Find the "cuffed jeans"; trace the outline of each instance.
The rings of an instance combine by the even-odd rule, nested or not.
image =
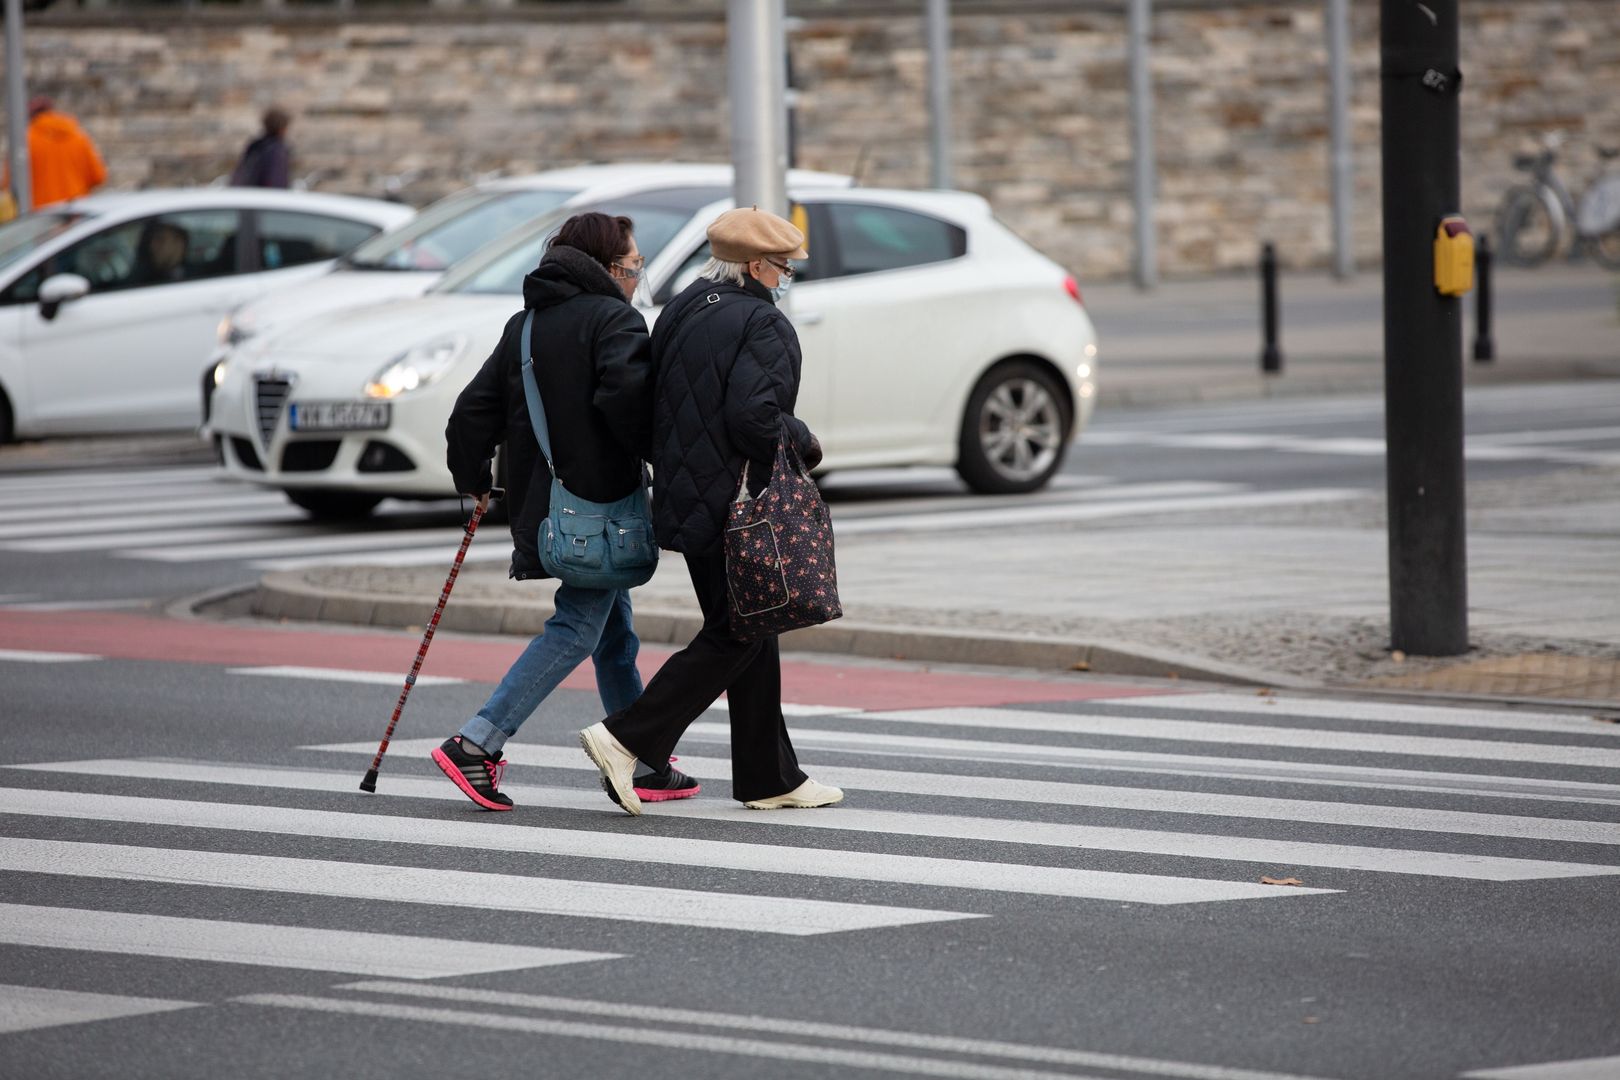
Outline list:
[[[460,731],[462,737],[494,755],[552,692],[587,656],[593,658],[598,689],[605,712],[612,713],[628,708],[642,693],[642,683],[635,663],[640,645],[633,628],[629,591],[580,588],[561,583],[555,593],[554,614],[546,623],[542,634],[532,640],[479,711]]]
[[[704,619],[702,630],[686,647],[668,659],[633,704],[610,712],[604,724],[613,736],[650,768],[661,770],[689,725],[725,691],[730,714],[733,799],[744,801],[773,797],[794,790],[807,778],[798,764],[782,713],[780,663],[777,637],[771,636],[749,642],[736,641],[730,633],[724,554],[684,557]]]

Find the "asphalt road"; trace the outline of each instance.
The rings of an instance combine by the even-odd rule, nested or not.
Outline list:
[[[1620,898],[1620,728],[1569,715],[1202,692],[1184,686],[794,658],[784,671],[791,726],[808,771],[850,793],[839,809],[764,814],[730,803],[724,714],[703,717],[681,744],[682,766],[704,782],[701,798],[625,818],[604,799],[571,733],[599,716],[588,675],[576,674],[509,747],[512,815],[480,814],[431,767],[425,752],[479,705],[522,642],[444,635],[407,707],[375,797],[356,791],[419,640],[411,634],[173,619],[166,602],[253,579],[266,562],[388,549],[443,560],[455,506],[391,508],[352,545],[333,529],[304,527],[272,497],[241,503],[184,465],[142,470],[101,452],[88,466],[68,444],[0,480],[0,946],[0,1073],[32,1077],[400,1077],[462,1075],[785,1077],[1428,1078],[1468,1075],[1535,1080],[1620,1076],[1620,987],[1612,912]],[[1339,399],[1106,416],[1044,501],[1057,506],[1171,498],[1144,485],[1229,484],[1211,494],[1382,485],[1376,402]],[[1620,453],[1615,392],[1591,385],[1471,394],[1472,476],[1529,475]],[[965,499],[947,480],[922,477],[831,482],[835,515],[900,518]]]

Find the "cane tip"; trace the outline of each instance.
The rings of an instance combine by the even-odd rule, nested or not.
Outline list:
[[[371,769],[366,774],[359,786],[362,791],[373,793],[376,791],[376,785],[379,772],[375,769]]]

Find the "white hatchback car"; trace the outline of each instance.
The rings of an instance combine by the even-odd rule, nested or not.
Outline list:
[[[1047,483],[1090,414],[1095,395],[1095,334],[1074,278],[995,221],[984,199],[964,193],[794,188],[795,214],[809,233],[809,253],[787,303],[805,352],[798,411],[825,447],[824,471],[874,466],[953,465],[973,489],[988,492],[1029,492]],[[454,494],[444,462],[443,430],[455,397],[492,350],[561,215],[468,258],[419,300],[383,304],[303,324],[236,353],[219,385],[209,426],[230,475],[281,489],[314,516],[364,515],[384,497],[435,498]],[[707,259],[705,228],[731,201],[695,207],[650,195],[583,208],[630,215],[649,263],[640,301],[651,318]]]
[[[44,209],[0,227],[0,443],[15,437],[195,429],[199,420],[197,370],[225,313],[274,287],[317,275],[365,239],[412,217],[413,209],[380,200],[251,188],[227,188],[101,194]]]

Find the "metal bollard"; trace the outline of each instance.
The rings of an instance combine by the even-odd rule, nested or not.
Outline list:
[[[1278,341],[1278,312],[1277,259],[1274,244],[1267,242],[1262,247],[1260,268],[1262,284],[1262,316],[1264,339],[1261,355],[1261,371],[1267,374],[1281,374],[1283,358]]]
[[[1492,329],[1492,294],[1491,289],[1492,253],[1487,233],[1480,233],[1475,254],[1476,287],[1475,294],[1476,329],[1473,350],[1474,362],[1487,363],[1495,360],[1494,339]]]

